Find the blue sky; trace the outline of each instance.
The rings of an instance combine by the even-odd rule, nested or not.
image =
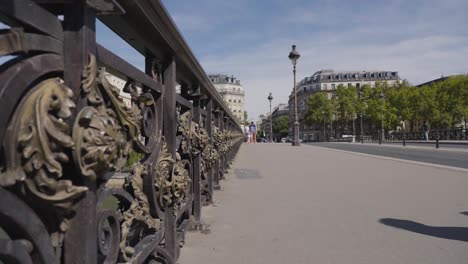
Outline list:
[[[272,92],[274,97],[273,104],[286,103],[293,84],[292,77],[292,67],[287,57],[292,44],[296,44],[301,56],[298,65],[298,81],[318,70],[328,68],[339,70],[385,70],[398,71],[402,77],[416,84],[445,75],[468,72],[468,19],[465,14],[468,9],[468,0],[384,0],[355,0],[351,1],[341,0],[288,0],[238,0],[234,1],[220,0],[162,0],[166,7],[207,73],[223,73],[238,76],[246,91],[246,109],[249,114],[249,119],[257,119],[258,115],[268,111],[267,93]],[[115,52],[142,68],[144,58],[115,41],[116,37],[98,24],[98,40]]]

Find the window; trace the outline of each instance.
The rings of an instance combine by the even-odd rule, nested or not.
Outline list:
[[[303,90],[303,92],[306,92],[306,87],[304,87]]]
[[[352,83],[348,83],[348,87],[351,87],[352,85]]]
[[[336,89],[335,84],[331,84],[332,90],[335,90]]]
[[[327,84],[323,84],[323,90],[327,90]]]

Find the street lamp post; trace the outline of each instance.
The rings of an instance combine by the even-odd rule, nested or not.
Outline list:
[[[335,113],[332,113],[330,120],[330,133],[328,141],[331,142],[331,138],[333,133],[333,121],[335,118]]]
[[[385,133],[384,130],[384,109],[383,107],[384,95],[382,90],[380,94],[381,106],[381,131],[380,142],[379,140],[380,144],[382,140],[384,140]]]
[[[360,109],[360,139],[363,144],[363,118],[362,95],[362,85],[360,86],[359,95],[359,101],[361,106]]]
[[[326,135],[325,128],[326,130],[325,118],[325,111],[322,110],[323,126],[322,131],[323,129],[323,137],[322,141],[325,142],[326,140]]]
[[[273,132],[272,125],[273,127],[272,119],[271,102],[273,99],[273,95],[272,97],[271,91],[268,97],[268,98],[270,105],[270,139],[269,139],[271,144],[273,141]]]
[[[296,80],[296,68],[297,60],[299,59],[300,55],[296,49],[296,45],[292,45],[292,50],[289,54],[289,56],[288,56],[291,61],[293,65],[294,87],[293,85],[294,99],[294,117],[293,136],[293,140],[292,145],[295,146],[300,146],[299,139],[299,124],[297,110],[297,101]]]

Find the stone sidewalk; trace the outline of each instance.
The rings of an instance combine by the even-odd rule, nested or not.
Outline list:
[[[321,263],[344,263],[359,264],[408,263],[415,264],[468,263],[468,173],[390,160],[363,156],[304,145],[298,148],[283,144],[244,144],[222,186],[222,191],[215,192],[215,205],[204,208],[203,215],[206,229],[201,232],[188,233],[179,263],[186,264],[292,263],[297,264]]]

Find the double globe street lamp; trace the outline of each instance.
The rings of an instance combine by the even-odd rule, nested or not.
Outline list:
[[[292,145],[295,146],[300,146],[299,137],[299,124],[297,110],[297,102],[296,81],[296,67],[297,61],[300,57],[299,53],[296,49],[296,45],[292,45],[292,50],[289,54],[289,56],[288,56],[291,61],[293,65],[294,87],[293,85],[294,99],[294,115],[293,136],[293,140]]]

